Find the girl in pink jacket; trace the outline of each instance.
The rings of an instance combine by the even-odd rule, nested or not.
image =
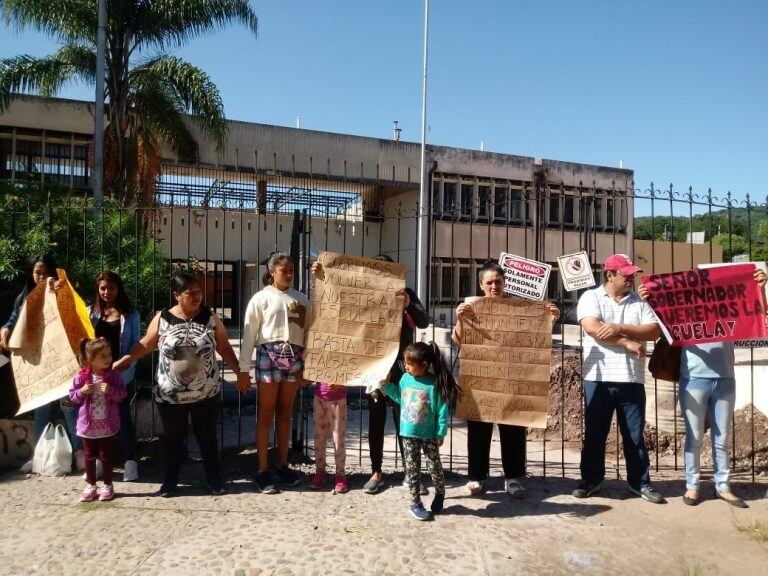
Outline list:
[[[120,428],[119,402],[126,397],[126,386],[119,372],[111,369],[112,361],[110,343],[105,338],[81,340],[80,359],[83,369],[75,376],[70,392],[71,401],[79,406],[76,428],[78,436],[82,439],[85,457],[86,485],[79,500],[86,502],[94,500],[97,496],[100,501],[112,500],[114,493],[112,481],[113,475],[112,452],[113,441]],[[96,480],[96,458],[102,462],[104,487],[97,493]]]

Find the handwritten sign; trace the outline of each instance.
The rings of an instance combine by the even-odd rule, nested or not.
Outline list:
[[[592,287],[596,284],[587,253],[584,250],[576,253],[564,255],[558,257],[558,266],[560,270],[563,283],[566,291],[575,291],[586,288]]]
[[[80,320],[75,306],[66,306],[60,311],[56,294],[46,281],[39,284],[29,293],[9,343],[12,353],[12,365],[20,407],[17,414],[24,413],[67,395],[73,378],[80,368],[72,343],[77,342],[88,334],[84,325]],[[68,284],[64,289],[73,290]]]
[[[459,384],[462,392],[456,410],[457,416],[469,420],[510,424],[546,429],[550,375],[552,316],[544,303],[498,298],[467,298],[465,302],[472,303],[474,318],[462,320],[462,343],[459,356],[460,360]]]
[[[648,302],[671,336],[673,346],[718,342],[760,339],[767,337],[765,314],[759,289],[753,278],[755,266],[751,264],[732,265],[734,266],[690,270],[664,274],[644,276],[643,283],[649,291]]]
[[[531,300],[543,300],[546,295],[549,277],[551,270],[551,265],[527,259],[509,253],[501,253],[498,264],[504,269],[505,281],[504,292],[516,296]]]
[[[398,355],[404,303],[405,268],[400,264],[329,252],[321,252],[318,259],[323,265],[323,277],[317,278],[311,306],[310,322],[306,337],[304,378],[311,381],[320,381],[349,386],[376,384],[385,380]]]

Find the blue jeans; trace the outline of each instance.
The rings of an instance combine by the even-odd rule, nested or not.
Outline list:
[[[638,489],[650,485],[650,462],[644,443],[643,432],[645,424],[645,386],[637,383],[603,382],[584,381],[586,405],[585,416],[585,437],[581,455],[581,473],[583,482],[598,484],[605,478],[605,446],[614,412],[616,412],[623,443],[628,482],[631,488]]]
[[[728,482],[730,469],[729,456],[729,446],[735,400],[735,379],[731,378],[714,379],[704,378],[689,378],[681,377],[679,399],[684,418],[686,431],[684,457],[687,489],[699,489],[700,481],[700,460],[702,440],[705,432],[705,418],[708,411],[711,419],[712,455],[713,455],[715,488],[719,492],[729,492]]]
[[[63,413],[67,431],[72,448],[73,453],[83,449],[81,439],[77,436],[76,427],[78,408],[77,406],[65,406],[64,402],[67,398],[61,400],[57,400],[34,410],[35,443],[41,437],[46,425],[56,419],[58,409]]]

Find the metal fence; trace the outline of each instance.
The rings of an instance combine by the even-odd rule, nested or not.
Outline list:
[[[87,302],[94,299],[92,280],[102,268],[120,272],[145,326],[155,311],[171,303],[168,280],[177,265],[198,270],[207,302],[225,322],[235,348],[239,345],[243,309],[259,284],[265,258],[274,250],[285,250],[295,259],[298,288],[309,290],[309,267],[321,249],[371,257],[382,252],[407,265],[409,286],[415,286],[418,212],[428,212],[430,270],[426,303],[434,323],[417,337],[437,341],[452,364],[457,354],[448,336],[455,322],[455,307],[464,297],[478,294],[476,271],[487,259],[496,260],[502,251],[554,264],[558,255],[586,249],[599,282],[602,260],[612,252],[631,253],[646,273],[669,272],[707,262],[765,259],[763,222],[768,220],[766,204],[685,190],[602,187],[587,183],[571,186],[431,173],[432,205],[420,208],[413,185],[383,187],[374,182],[301,178],[291,175],[166,166],[152,206],[138,206],[109,199],[97,213],[86,191],[18,180],[3,183],[0,225],[5,271],[35,253],[51,250]],[[546,430],[529,432],[529,469],[543,475],[571,475],[575,469],[583,431],[580,367],[581,336],[574,316],[578,294],[565,292],[555,264],[547,295],[563,311],[554,331],[553,368],[549,426]],[[761,416],[755,387],[768,357],[760,349],[744,349],[736,354],[741,404],[734,426],[732,453],[734,468],[754,478],[768,466],[768,440],[756,424]],[[681,468],[681,423],[676,415],[677,387],[650,380],[645,383],[649,396],[648,429],[655,467]],[[221,447],[238,450],[253,442],[256,394],[237,392],[229,368],[222,366]],[[155,437],[160,426],[149,394],[156,361],[153,355],[139,366],[134,412],[140,437]],[[361,466],[365,466],[367,398],[361,388],[349,389],[350,416],[348,432]],[[311,456],[311,389],[303,389],[297,399],[292,440],[295,455]],[[447,467],[461,470],[465,458],[461,422],[453,421],[444,451]],[[0,285],[6,312],[21,283],[19,276]],[[622,474],[618,429],[612,438],[616,474]],[[395,442],[387,442],[387,453],[398,466]]]

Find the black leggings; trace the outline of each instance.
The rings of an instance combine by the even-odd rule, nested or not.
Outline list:
[[[184,448],[184,441],[187,435],[189,417],[191,416],[192,426],[202,458],[207,480],[210,485],[218,489],[222,484],[216,427],[218,416],[218,397],[215,396],[201,401],[185,404],[156,403],[163,425],[162,441],[164,452],[164,463],[165,467],[163,483],[168,489],[177,485]]]
[[[372,469],[372,473],[381,473],[382,469],[384,436],[388,405],[392,407],[392,415],[399,446],[401,457],[403,457],[403,443],[399,433],[400,407],[388,398],[380,395],[376,402],[372,397],[368,397],[369,413],[369,422],[368,437],[369,447]]]

